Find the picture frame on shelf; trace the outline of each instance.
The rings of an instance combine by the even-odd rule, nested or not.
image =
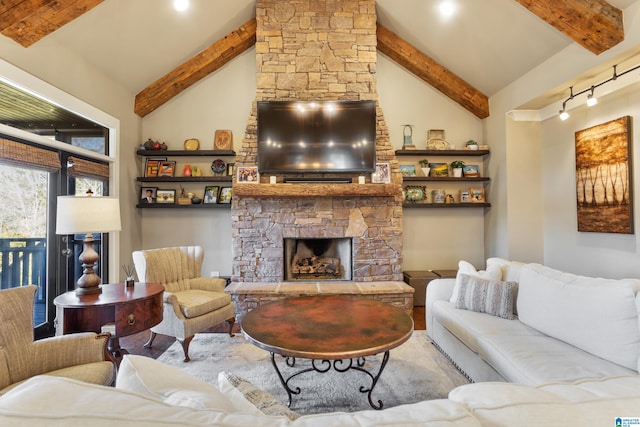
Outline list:
[[[233,176],[235,168],[235,163],[227,163],[226,168],[226,175],[229,176]]]
[[[222,204],[226,204],[231,203],[232,195],[232,187],[223,187],[220,192],[220,197],[219,195],[218,203]]]
[[[377,163],[376,166],[375,171],[372,175],[371,180],[372,183],[391,183],[390,165],[387,161],[382,163]]]
[[[157,176],[160,177],[171,177],[175,176],[176,162],[177,161],[161,161],[158,166],[158,171]]]
[[[218,203],[219,186],[205,186],[203,201],[204,204],[213,204]]]
[[[416,175],[416,166],[414,165],[400,165],[399,168],[400,172],[403,177],[415,177]]]
[[[142,187],[140,193],[140,204],[146,205],[147,204],[155,204],[156,202],[157,194],[156,196],[157,188],[158,187]]]
[[[161,204],[175,204],[175,202],[176,190],[160,189],[159,188],[156,192],[156,203]]]
[[[469,189],[470,198],[472,203],[485,203],[485,189],[481,187],[473,187]]]
[[[213,150],[224,150],[229,151],[233,149],[232,134],[231,130],[216,130],[214,135],[214,139]]]
[[[471,201],[471,196],[469,191],[467,190],[461,190],[460,195],[460,202],[463,203],[470,203]]]
[[[162,161],[166,161],[167,159],[166,157],[162,158],[148,157],[145,162],[145,166],[144,177],[157,177],[158,175],[159,166]]]
[[[435,177],[447,177],[448,175],[448,167],[447,163],[429,163],[430,171],[430,175],[428,176]]]
[[[240,183],[256,184],[260,183],[258,170],[257,166],[241,166],[237,168],[237,182]]]
[[[465,165],[463,168],[463,177],[470,177],[474,178],[481,177],[480,170],[478,165]]]

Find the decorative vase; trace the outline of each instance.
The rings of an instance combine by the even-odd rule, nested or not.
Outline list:
[[[421,170],[424,176],[427,177],[428,177],[430,172],[430,168],[428,167],[424,167],[422,168],[421,169]]]
[[[453,168],[453,176],[456,177],[462,177],[463,169],[461,168]]]

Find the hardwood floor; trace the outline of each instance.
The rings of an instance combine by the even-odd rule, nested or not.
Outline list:
[[[145,331],[126,337],[120,339],[121,346],[130,352],[130,354],[142,355],[156,359],[175,342],[175,338],[162,335],[157,335],[154,341],[152,349],[143,348],[149,337],[150,331]],[[414,307],[413,311],[414,327],[415,330],[426,330],[425,319],[425,306],[421,307]],[[224,323],[205,332],[214,333],[227,333],[229,327]],[[233,333],[240,333],[240,328],[239,324],[235,324],[233,328]]]

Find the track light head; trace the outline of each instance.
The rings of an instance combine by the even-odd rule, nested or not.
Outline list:
[[[559,116],[562,121],[563,121],[567,120],[570,116],[568,112],[563,108],[563,109],[559,111]]]
[[[597,98],[594,95],[594,86],[592,86],[591,89],[591,93],[587,95],[587,102],[586,102],[589,107],[596,105],[598,101],[597,102]]]

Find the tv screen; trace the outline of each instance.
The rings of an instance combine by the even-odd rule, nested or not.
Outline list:
[[[374,101],[327,101],[319,102],[303,101],[259,101],[257,105],[258,168],[261,173],[330,172],[373,172],[375,168],[376,105]]]

